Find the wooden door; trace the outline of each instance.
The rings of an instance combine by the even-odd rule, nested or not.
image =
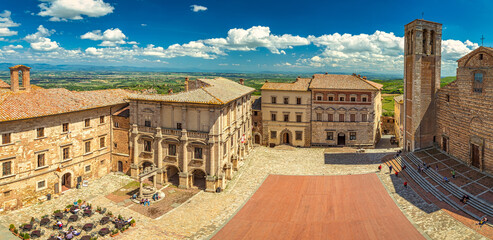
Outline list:
[[[442,146],[442,150],[446,152],[447,152],[447,146],[448,148],[447,144],[448,144],[447,138],[443,137]]]
[[[472,144],[471,147],[471,162],[472,166],[479,168],[480,168],[480,155],[479,146],[477,145]]]

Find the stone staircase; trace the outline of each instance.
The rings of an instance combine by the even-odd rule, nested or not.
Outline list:
[[[427,177],[439,184],[434,185],[424,177],[416,170],[418,166],[422,166],[422,161],[412,153],[408,153],[405,157],[399,156],[392,161],[388,161],[386,165],[392,165],[394,169],[402,170],[402,166],[406,165],[404,172],[408,174],[422,189],[436,197],[438,200],[446,203],[455,209],[463,212],[469,215],[479,221],[485,214],[491,220],[493,216],[493,206],[464,191],[454,184],[450,182],[443,182],[442,176],[434,170],[430,168],[424,171]],[[466,204],[460,203],[451,199],[454,198],[460,199],[467,194],[470,198]],[[484,214],[480,216],[472,212],[464,207],[468,205]],[[438,187],[444,188],[449,194],[447,195],[438,189]],[[488,222],[488,226],[493,226],[492,224]]]

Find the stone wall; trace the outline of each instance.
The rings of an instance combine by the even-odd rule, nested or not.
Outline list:
[[[493,104],[491,100],[493,97],[493,53],[480,48],[458,61],[459,66],[457,70],[457,80],[439,90],[437,104],[437,141],[440,147],[452,155],[463,161],[469,165],[473,165],[471,157],[472,145],[479,146],[480,162],[478,168],[488,172],[493,173],[493,128]],[[482,92],[473,92],[474,73],[483,72],[483,83]]]
[[[130,167],[131,163],[130,158],[130,154],[129,139],[130,129],[129,118],[116,115],[113,115],[113,130],[112,160],[112,171],[120,171],[127,174],[130,174]]]

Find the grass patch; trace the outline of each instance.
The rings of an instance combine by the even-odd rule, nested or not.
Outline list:
[[[394,100],[393,100],[395,96],[384,96],[382,100],[382,108],[383,110],[382,115],[385,116],[394,116]]]

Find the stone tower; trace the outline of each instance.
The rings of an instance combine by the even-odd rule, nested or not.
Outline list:
[[[404,131],[404,146],[405,150],[410,151],[433,146],[435,133],[435,96],[437,91],[440,87],[441,65],[441,46],[442,24],[419,19],[411,22],[405,26],[404,59]]]

